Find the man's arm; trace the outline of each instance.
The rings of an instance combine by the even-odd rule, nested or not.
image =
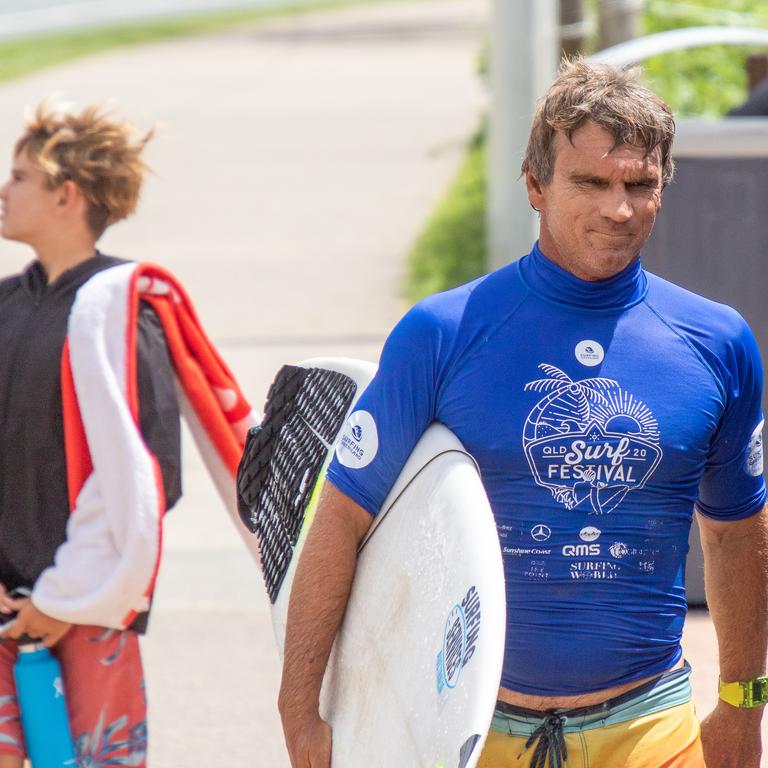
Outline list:
[[[327,482],[297,568],[289,601],[282,679],[278,702],[285,738],[293,768],[326,768],[330,767],[331,744],[330,727],[319,717],[319,695],[328,659],[347,604],[356,567],[358,546],[372,523],[371,514]]]
[[[749,680],[765,674],[768,643],[768,514],[764,508],[760,513],[740,521],[718,522],[698,514],[705,567],[705,581],[708,604],[718,638],[720,674],[723,681]],[[763,708],[739,709],[719,699],[716,708],[702,721],[702,738],[707,768],[759,768],[761,749],[761,722]]]

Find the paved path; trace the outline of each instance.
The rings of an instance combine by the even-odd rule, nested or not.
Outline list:
[[[282,6],[296,5],[295,0],[0,0],[0,40],[43,35],[60,32],[144,21],[151,21],[193,14],[210,13],[233,10],[271,8]],[[302,0],[302,5],[311,5],[322,0]]]
[[[461,146],[476,125],[485,98],[474,73],[487,5],[486,0],[426,0],[321,14],[191,40],[111,53],[0,87],[0,147],[11,149],[24,107],[55,91],[79,103],[114,96],[125,113],[144,126],[163,121],[149,157],[156,173],[149,179],[139,215],[109,232],[102,246],[110,253],[158,261],[176,272],[194,297],[204,323],[258,406],[279,364],[318,355],[342,355],[376,359],[384,335],[403,311],[400,290],[405,253],[462,158]],[[151,768],[287,767],[274,705],[279,673],[260,576],[243,551],[191,446],[185,445],[185,498],[167,519],[165,555],[151,631],[144,642],[151,709]],[[700,714],[713,705],[717,652],[711,624],[704,613],[691,616],[685,634],[686,655],[694,662],[694,689]],[[0,241],[0,274],[17,270],[29,257],[24,250]]]
[[[149,155],[156,174],[149,179],[138,217],[111,230],[101,246],[110,253],[157,261],[173,269],[194,297],[205,325],[259,407],[271,378],[281,363],[319,355],[345,355],[376,360],[382,339],[404,309],[399,297],[405,253],[462,159],[462,145],[475,128],[485,99],[475,72],[486,8],[484,0],[428,0],[320,14],[191,40],[110,53],[0,87],[0,146],[9,153],[26,106],[55,91],[78,103],[115,96],[123,112],[143,126],[163,122]],[[185,453],[185,499],[167,518],[165,554],[150,632],[144,643],[151,710],[151,768],[287,767],[275,706],[279,670],[260,575],[243,551],[191,446]],[[1,243],[0,272],[13,272],[29,258],[26,250]]]

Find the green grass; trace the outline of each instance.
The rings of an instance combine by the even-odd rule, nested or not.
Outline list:
[[[207,33],[251,22],[313,10],[329,9],[337,7],[397,1],[393,0],[329,0],[325,2],[309,4],[298,1],[293,5],[267,9],[255,9],[202,14],[151,21],[130,23],[0,42],[0,81],[15,78],[44,68],[118,47],[124,47]]]
[[[484,133],[480,132],[475,138],[456,178],[413,248],[409,258],[406,291],[409,299],[414,302],[426,295],[466,282],[485,272],[486,234],[485,216],[486,200],[485,142]]]
[[[430,293],[447,289],[482,274],[486,270],[485,141],[482,133],[471,142],[466,161],[411,251],[404,288],[409,299],[414,301]],[[648,85],[670,104],[678,117],[697,116],[721,116],[745,99],[747,88],[745,63],[749,48],[730,46],[708,46],[668,54],[650,59],[643,65],[645,79]],[[643,21],[645,34],[682,27],[718,24],[768,27],[768,8],[762,0],[648,0]]]

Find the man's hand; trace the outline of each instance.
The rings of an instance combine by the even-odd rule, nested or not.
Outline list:
[[[762,707],[751,709],[738,708],[720,700],[716,707],[701,723],[701,736],[706,768],[760,768],[761,752],[761,727]]]
[[[6,613],[14,611],[18,612],[16,620],[4,636],[16,640],[25,634],[33,638],[40,638],[46,647],[52,647],[70,630],[71,624],[56,619],[45,614],[38,609],[29,598],[11,599],[4,590],[0,602],[0,610]]]
[[[283,721],[283,727],[288,751],[292,768],[330,768],[331,758],[332,733],[329,725],[316,715],[312,718],[306,718],[292,722],[284,716]]]

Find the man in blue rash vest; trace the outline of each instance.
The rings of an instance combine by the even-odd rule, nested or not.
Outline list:
[[[386,342],[377,376],[362,396],[344,431],[354,440],[367,439],[367,454],[338,447],[320,506],[298,568],[289,610],[280,709],[293,768],[329,766],[331,731],[318,715],[318,698],[325,667],[354,576],[357,546],[420,435],[434,419],[448,426],[477,460],[496,520],[505,565],[508,623],[499,704],[479,766],[573,766],[655,768],[662,765],[759,768],[767,638],[765,488],[762,472],[761,362],[750,330],[737,313],[643,271],[639,258],[674,170],[670,154],[675,122],[667,105],[639,83],[636,72],[578,61],[567,63],[537,108],[523,166],[530,203],[540,214],[540,238],[527,256],[474,282],[420,302],[399,323]],[[683,579],[688,534],[695,508],[701,528],[709,604],[720,646],[720,699],[699,729],[680,643],[686,608]]]

